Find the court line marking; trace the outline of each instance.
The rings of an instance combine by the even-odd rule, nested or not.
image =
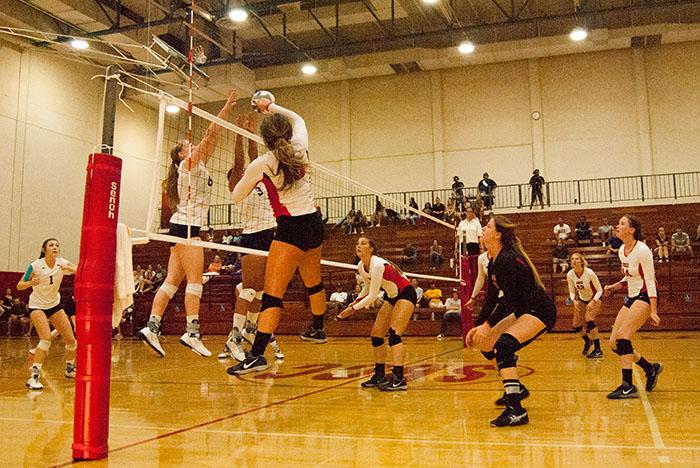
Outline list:
[[[662,450],[666,448],[652,407],[648,399],[647,393],[645,389],[640,390],[640,397],[651,434],[655,449]],[[633,367],[634,378],[638,382],[643,382],[636,367]],[[668,456],[659,455],[658,458],[660,462],[666,464],[671,462]]]

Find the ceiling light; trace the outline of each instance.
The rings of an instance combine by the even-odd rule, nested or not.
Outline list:
[[[576,27],[570,32],[569,36],[571,40],[576,41],[581,41],[587,38],[588,34],[588,30],[587,32],[586,29],[580,27]]]
[[[233,21],[239,23],[246,21],[248,17],[248,14],[246,10],[242,8],[238,7],[231,9],[228,13],[229,18]]]
[[[431,5],[438,3],[439,0],[422,0],[423,2],[423,3]]]
[[[86,41],[82,39],[72,39],[70,43],[71,47],[75,49],[82,50],[86,49],[89,47],[89,43]]]
[[[474,44],[470,41],[464,40],[466,41],[463,41],[459,44],[458,49],[461,54],[470,54],[474,52],[475,48]]]
[[[317,72],[317,68],[315,65],[311,64],[306,64],[302,66],[301,71],[306,75],[312,75],[316,73]]]
[[[179,107],[175,105],[171,104],[170,104],[165,107],[166,112],[173,114],[179,112]]]

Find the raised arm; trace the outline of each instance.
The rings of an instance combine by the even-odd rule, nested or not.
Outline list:
[[[192,148],[192,164],[196,165],[200,160],[206,164],[213,153],[216,147],[218,140],[224,129],[224,128],[213,122],[212,122],[207,129],[200,143]],[[229,115],[231,109],[235,106],[237,98],[237,93],[233,90],[217,116],[225,121]]]
[[[308,133],[304,119],[296,113],[277,104],[273,103],[267,108],[271,112],[278,113],[284,115],[290,119],[293,131],[291,142],[293,144],[300,145],[304,150],[308,150]]]

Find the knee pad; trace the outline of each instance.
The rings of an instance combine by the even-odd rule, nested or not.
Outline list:
[[[583,329],[582,325],[577,327],[572,327],[572,330],[577,333],[580,333]]]
[[[389,346],[394,346],[402,342],[402,339],[400,335],[396,334],[396,332],[391,328],[389,329],[388,340]]]
[[[283,303],[282,299],[272,296],[266,293],[264,293],[261,300],[260,312],[262,313],[265,310],[272,307],[276,307],[283,308]]]
[[[199,297],[200,299],[202,295],[203,288],[202,284],[192,283],[187,283],[186,289],[184,293],[189,294]]]
[[[506,368],[516,367],[516,362],[517,360],[515,354],[520,348],[521,344],[517,339],[508,333],[505,333],[499,337],[494,346],[494,349],[496,356],[497,365],[499,370]]]
[[[251,288],[240,288],[238,297],[241,299],[246,301],[252,303],[256,296],[257,291]]]
[[[322,282],[321,282],[316,285],[311,287],[306,288],[307,292],[308,295],[311,296],[320,292],[324,290],[324,286]]]
[[[48,353],[49,350],[52,344],[50,340],[40,340],[37,346],[37,348],[42,350],[47,353]]]
[[[163,283],[161,287],[159,289],[165,293],[170,299],[172,299],[176,293],[178,288],[176,285],[174,285],[167,283]]]
[[[481,351],[482,355],[488,360],[492,360],[495,359],[496,355],[496,354],[493,350],[491,351]]]
[[[633,347],[631,341],[627,339],[616,339],[616,347],[613,351],[617,354],[621,356],[626,355],[633,354]]]
[[[587,321],[586,324],[586,330],[589,331],[590,331],[596,328],[596,325],[594,321]]]
[[[72,343],[74,344],[66,344],[65,346],[65,350],[68,351],[75,351],[77,348],[77,342]]]
[[[372,336],[371,338],[372,346],[375,348],[382,346],[384,343],[384,339],[379,337]]]

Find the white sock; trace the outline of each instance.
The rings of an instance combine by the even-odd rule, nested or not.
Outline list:
[[[257,324],[259,313],[257,312],[248,312],[247,315],[247,319],[253,324]]]
[[[245,315],[234,313],[233,322],[233,328],[239,330],[237,331],[241,331],[244,329],[246,320],[246,315]]]

